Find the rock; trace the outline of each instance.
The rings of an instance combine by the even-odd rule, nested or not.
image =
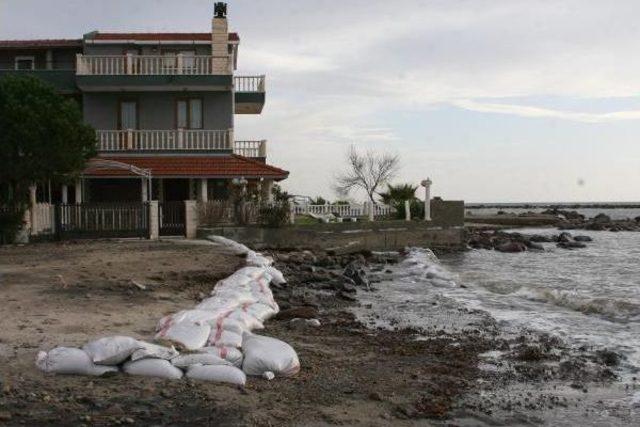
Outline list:
[[[307,319],[313,319],[318,317],[319,313],[317,308],[310,306],[300,306],[280,311],[275,317],[276,319],[281,320],[288,320],[296,318]]]
[[[357,301],[357,298],[352,294],[347,293],[343,292],[339,292],[338,295],[341,298],[345,300],[353,302]]]
[[[0,411],[0,421],[10,421],[12,418],[12,414],[6,411]]]
[[[527,250],[527,248],[525,244],[521,242],[511,241],[512,242],[508,242],[500,244],[494,248],[498,251],[506,253],[514,253],[523,252]]]
[[[540,244],[532,241],[526,241],[525,244],[529,250],[544,251],[544,247]]]
[[[529,238],[530,243],[531,242],[535,242],[546,243],[557,241],[552,236],[534,235]]]
[[[562,232],[558,237],[558,242],[569,242],[573,240],[571,234],[567,232]]]
[[[574,239],[577,242],[592,242],[593,240],[591,237],[583,235],[577,235],[579,236],[575,236]]]
[[[584,248],[587,246],[583,243],[574,241],[569,241],[571,242],[558,242],[557,247],[565,249],[575,249]]]
[[[317,328],[321,326],[321,322],[317,319],[307,319],[295,318],[289,321],[289,327],[293,329],[302,330],[309,329],[313,329]]]
[[[609,223],[611,222],[611,218],[608,215],[601,213],[597,215],[592,219],[592,222],[601,224],[604,223]]]
[[[352,280],[356,286],[360,286],[369,288],[370,286],[369,280],[367,279],[365,271],[361,267],[360,269],[356,262],[350,262],[346,267],[343,273],[344,276]]]

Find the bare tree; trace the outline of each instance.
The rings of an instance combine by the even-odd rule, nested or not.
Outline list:
[[[380,153],[370,150],[361,153],[352,145],[349,150],[347,158],[348,162],[348,170],[336,177],[335,191],[342,195],[346,195],[351,191],[355,189],[361,189],[366,192],[371,202],[375,203],[374,197],[376,193],[377,189],[392,179],[398,172],[400,160],[398,155],[387,153]]]

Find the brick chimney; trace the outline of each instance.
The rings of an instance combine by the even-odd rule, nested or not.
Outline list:
[[[214,5],[214,16],[212,20],[212,46],[213,66],[215,71],[223,71],[226,73],[231,73],[231,61],[228,48],[229,43],[228,38],[227,5],[226,3],[220,2],[216,2]]]

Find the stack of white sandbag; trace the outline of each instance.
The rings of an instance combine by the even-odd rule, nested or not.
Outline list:
[[[157,324],[155,340],[161,345],[148,343],[124,336],[107,337],[86,344],[82,349],[66,348],[62,347],[38,354],[36,365],[44,371],[61,374],[100,375],[121,371],[130,374],[170,379],[189,378],[245,385],[246,375],[262,376],[269,379],[275,376],[289,376],[299,372],[300,366],[297,354],[289,345],[276,339],[252,334],[264,328],[263,323],[280,311],[270,288],[270,284],[280,285],[286,282],[281,272],[272,266],[274,260],[261,255],[234,241],[213,235],[210,240],[227,247],[235,253],[246,255],[247,265],[216,284],[210,295],[194,308],[163,317]]]

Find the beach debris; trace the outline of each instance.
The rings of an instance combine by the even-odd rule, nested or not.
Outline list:
[[[147,290],[147,286],[136,281],[132,279],[131,280],[131,284],[138,288],[140,290],[145,291]]]

